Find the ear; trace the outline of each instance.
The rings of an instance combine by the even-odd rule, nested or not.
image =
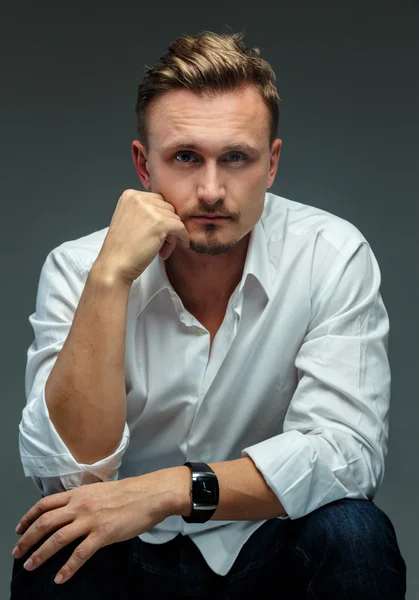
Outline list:
[[[271,187],[274,181],[277,172],[280,155],[282,144],[282,140],[277,137],[272,144],[271,148],[270,163],[267,182],[266,187],[267,189]]]
[[[143,185],[146,190],[151,191],[151,180],[147,165],[147,150],[144,144],[135,139],[132,143],[132,154],[134,165]]]

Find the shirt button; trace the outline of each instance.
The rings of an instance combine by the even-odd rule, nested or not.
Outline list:
[[[205,330],[202,329],[198,327],[196,327],[195,332],[196,336],[200,336],[206,333]]]
[[[178,298],[174,295],[171,295],[171,300],[175,303],[179,302],[178,301]]]

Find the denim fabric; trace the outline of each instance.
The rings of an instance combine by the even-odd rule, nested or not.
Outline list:
[[[329,504],[300,519],[292,520],[270,519],[258,529],[245,544],[228,574],[223,577],[215,574],[208,566],[190,538],[179,535],[168,543],[160,545],[146,544],[138,538],[104,547],[97,551],[69,581],[61,585],[54,584],[53,579],[58,571],[82,540],[80,538],[61,550],[33,572],[25,572],[23,564],[33,550],[25,557],[14,560],[10,600],[42,599],[47,600],[101,600],[122,598],[149,599],[193,597],[232,600],[247,598],[289,600],[309,599],[336,600],[403,600],[406,592],[406,565],[400,553],[394,528],[388,516],[371,501],[343,499]]]

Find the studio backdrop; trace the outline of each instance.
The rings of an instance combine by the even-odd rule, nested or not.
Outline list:
[[[286,0],[251,3],[162,3],[40,2],[4,3],[0,9],[1,79],[1,278],[2,350],[1,487],[0,598],[7,598],[18,519],[41,497],[32,481],[24,477],[18,450],[18,427],[25,401],[24,379],[27,350],[34,336],[27,317],[34,312],[40,270],[47,255],[55,246],[108,226],[120,195],[127,188],[142,189],[131,159],[131,141],[136,138],[134,107],[137,87],[147,67],[155,63],[172,40],[184,33],[244,31],[247,44],[258,46],[277,74],[277,87],[281,97],[279,135],[284,141],[278,175],[270,192],[327,210],[355,224],[371,245],[381,269],[383,299],[390,317],[390,357],[392,372],[390,435],[385,478],[375,501],[392,519],[408,572],[408,600],[419,598],[419,530],[417,522],[419,483],[418,387],[419,207],[418,187],[419,159],[419,8],[416,0],[302,1]]]

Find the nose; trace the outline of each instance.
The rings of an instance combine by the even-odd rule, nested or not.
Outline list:
[[[207,163],[206,165],[199,170],[199,179],[197,193],[198,199],[209,204],[213,204],[220,200],[224,200],[225,194],[225,188],[221,180],[221,175],[218,170],[216,164]]]

